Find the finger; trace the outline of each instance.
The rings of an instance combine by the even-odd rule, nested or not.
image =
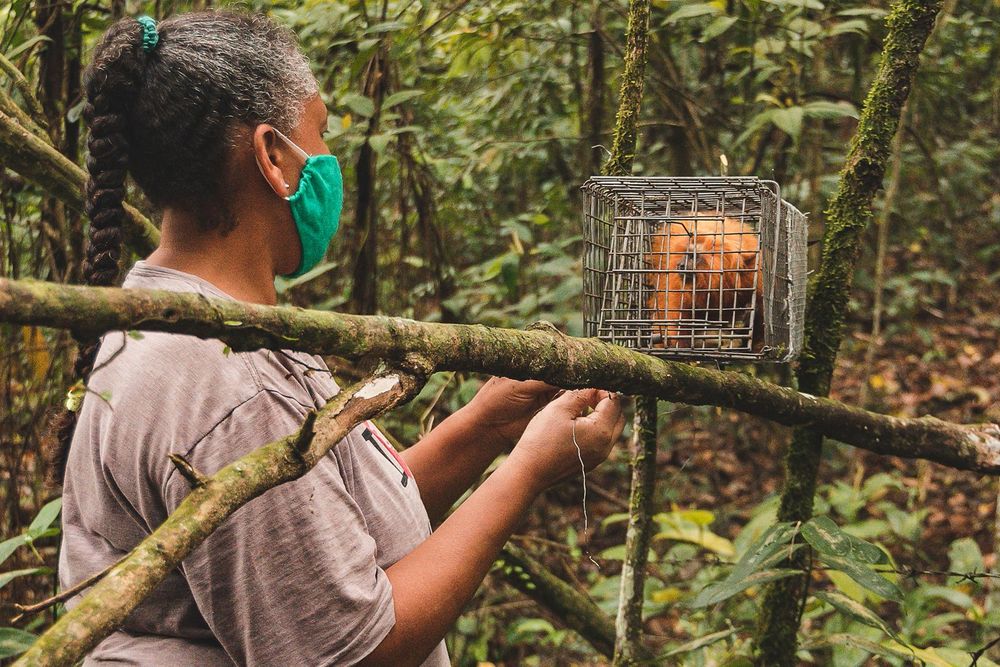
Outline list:
[[[531,393],[537,393],[542,394],[551,392],[554,393],[560,390],[560,388],[540,380],[526,380],[520,382],[520,387],[525,390]]]
[[[622,417],[622,408],[621,401],[613,394],[608,394],[608,392],[599,392],[605,395],[597,404],[593,412],[585,417],[585,419],[595,423],[614,424],[618,419]]]
[[[568,391],[557,398],[552,404],[557,406],[561,409],[571,413],[575,417],[583,414],[586,408],[595,406],[600,402],[599,391],[595,389],[583,389],[579,390]]]

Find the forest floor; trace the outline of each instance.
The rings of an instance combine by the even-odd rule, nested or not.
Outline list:
[[[913,312],[887,323],[887,337],[875,352],[871,369],[864,364],[870,340],[870,304],[858,304],[840,353],[831,396],[851,404],[858,404],[864,382],[868,384],[867,408],[897,416],[933,415],[956,423],[1000,422],[1000,313],[985,270],[981,275],[965,276],[959,284],[978,286],[967,290],[942,288]],[[791,430],[734,411],[677,406],[672,410],[661,405],[660,467],[658,497],[663,512],[676,508],[711,510],[717,519],[710,529],[732,540],[749,519],[752,509],[781,492],[783,461]],[[985,569],[995,568],[998,483],[995,479],[926,462],[884,457],[841,444],[827,443],[819,485],[839,482],[857,487],[876,473],[889,473],[903,488],[885,488],[885,496],[906,512],[925,512],[914,540],[888,544],[898,566],[926,570],[947,570],[951,543],[960,538],[973,538],[981,549]],[[624,542],[624,522],[600,528],[601,519],[624,510],[628,497],[627,454],[622,447],[614,464],[603,466],[590,475],[591,491],[588,502],[591,554]],[[523,532],[548,537],[551,544],[566,543],[568,533],[582,533],[583,515],[579,483],[573,483],[551,490]],[[572,558],[548,550],[545,555],[561,575],[580,581],[593,566],[578,553]],[[670,637],[678,616],[669,613],[647,625],[647,630]],[[859,511],[859,518],[885,519],[878,502],[869,502]],[[894,265],[911,260],[905,251],[889,261]],[[889,275],[897,268],[913,272],[913,266],[890,266]],[[603,567],[604,575],[617,571],[616,566]]]

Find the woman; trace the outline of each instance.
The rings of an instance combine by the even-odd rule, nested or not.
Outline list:
[[[399,457],[371,423],[361,424],[302,479],[277,487],[240,509],[214,533],[87,660],[170,665],[232,664],[449,664],[442,639],[478,586],[519,519],[542,489],[580,470],[575,441],[588,467],[605,460],[624,420],[616,397],[594,390],[568,392],[553,400],[555,389],[542,383],[492,379],[473,400]],[[342,194],[339,168],[322,140],[328,115],[306,61],[287,32],[260,15],[226,12],[179,15],[156,26],[150,19],[124,19],[110,28],[96,48],[87,78],[85,115],[90,127],[87,204],[92,226],[85,275],[90,284],[111,285],[118,280],[126,170],[163,215],[160,247],[128,272],[123,286],[175,290],[266,304],[275,304],[274,276],[302,274],[321,258],[336,227]],[[228,353],[220,341],[158,333],[134,337],[113,333],[81,352],[77,370],[89,389],[61,430],[62,445],[52,458],[65,466],[61,583],[66,588],[115,562],[160,524],[190,490],[167,456],[178,452],[208,475],[258,446],[295,431],[308,411],[322,406],[338,390],[321,358],[296,351]],[[479,488],[432,533],[431,528],[501,452],[512,452]]]

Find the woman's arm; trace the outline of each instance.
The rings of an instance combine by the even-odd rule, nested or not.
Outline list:
[[[422,439],[402,454],[418,485],[425,507],[432,522],[436,523],[480,476],[499,454],[509,450],[518,441],[530,420],[552,397],[559,389],[538,381],[520,382],[503,378],[491,378],[471,402],[444,420]]]
[[[548,486],[580,470],[574,440],[589,468],[605,460],[624,423],[619,400],[595,389],[568,393],[554,401],[533,419],[513,452],[470,497],[420,546],[386,571],[393,590],[395,625],[375,650],[360,665],[419,665],[441,640],[453,624],[482,581],[502,547],[536,496]],[[593,414],[582,416],[588,409],[595,406]]]

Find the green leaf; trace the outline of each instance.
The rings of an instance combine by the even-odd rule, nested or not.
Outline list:
[[[40,42],[48,42],[53,41],[49,37],[42,35],[37,35],[21,43],[9,51],[6,55],[8,60],[13,61],[22,53],[36,44]]]
[[[383,153],[386,147],[392,138],[392,135],[388,134],[374,134],[368,138],[368,143],[375,152],[379,154]]]
[[[949,559],[949,570],[957,572],[981,572],[985,570],[983,556],[977,543],[971,538],[966,537],[958,539],[951,543],[948,553]]]
[[[26,651],[35,641],[37,637],[33,634],[17,628],[4,627],[0,629],[0,659],[12,657],[20,654]]]
[[[725,557],[732,557],[735,552],[732,542],[725,538],[720,536],[709,530],[690,523],[686,523],[666,528],[653,536],[654,541],[664,539],[691,543]]]
[[[626,553],[624,544],[621,544],[607,548],[598,554],[599,558],[610,560],[624,560]],[[652,563],[657,561],[657,554],[651,549],[649,549],[647,555],[647,561]]]
[[[803,9],[807,8],[810,9],[823,10],[825,7],[823,3],[818,0],[764,0],[768,3],[783,8]]]
[[[820,645],[838,645],[847,646],[863,650],[873,655],[888,658],[912,658],[911,652],[900,651],[877,643],[856,635],[846,634],[834,634],[826,637],[819,641]]]
[[[662,655],[662,657],[668,657],[697,650],[703,648],[735,634],[738,630],[735,628],[731,628],[706,635],[688,642]]]
[[[875,598],[874,594],[870,593],[862,586],[857,583],[848,575],[836,569],[829,569],[826,574],[837,590],[858,602],[863,602],[870,597]]]
[[[0,589],[1,589],[14,579],[24,576],[39,574],[50,574],[54,571],[48,567],[37,567],[0,573]]]
[[[681,20],[712,14],[718,14],[720,10],[716,6],[709,4],[700,4],[694,4],[686,5],[675,11],[667,18],[667,23],[671,24]]]
[[[385,21],[371,26],[365,30],[365,34],[378,34],[396,31],[404,29],[408,27],[407,23],[400,21]]]
[[[59,514],[62,504],[62,498],[57,498],[48,503],[39,511],[26,532],[33,539],[38,539],[51,525]]]
[[[822,516],[813,518],[802,526],[801,533],[804,539],[820,553],[837,557],[869,564],[878,564],[887,562],[887,555],[877,546],[846,533],[828,517]]]
[[[341,102],[350,109],[354,113],[369,119],[374,113],[374,102],[366,96],[355,93],[350,93],[341,97]]]
[[[731,575],[720,583],[710,585],[701,590],[695,598],[687,605],[693,608],[698,608],[719,603],[751,587],[760,585],[801,573],[801,570],[787,569],[776,569],[772,570],[761,570],[744,577],[735,578]]]
[[[796,140],[800,135],[804,111],[801,106],[795,106],[791,107],[783,108],[772,110],[771,117],[771,121],[780,129]]]
[[[719,16],[710,22],[703,31],[699,42],[704,43],[722,35],[738,21],[737,17],[725,16]]]
[[[423,95],[425,91],[418,89],[413,89],[396,92],[390,95],[383,100],[383,109],[387,109],[399,104]]]
[[[861,8],[854,8],[841,10],[837,12],[837,15],[842,16],[867,16],[874,20],[882,20],[887,16],[888,12],[884,8],[868,7],[863,7]]]
[[[27,535],[19,535],[0,543],[0,564],[6,561],[16,549],[26,544],[28,540]]]
[[[845,117],[858,118],[858,112],[856,107],[852,104],[848,102],[834,102],[819,100],[804,104],[802,108],[806,116],[817,118],[828,118]],[[863,491],[867,496],[868,486],[866,482],[866,487]]]
[[[832,25],[826,30],[826,36],[833,37],[844,34],[855,34],[863,36],[869,34],[870,24],[862,19],[851,19],[845,21],[839,22]]]
[[[949,649],[932,647],[924,648],[918,647],[901,640],[888,641],[884,644],[892,650],[924,667],[968,667],[970,664],[969,653],[959,650],[958,655],[946,656],[945,653],[950,653]],[[983,655],[976,663],[977,667],[990,667],[995,664]]]
[[[735,140],[733,144],[734,147],[739,146],[770,122],[775,109],[767,109],[755,115],[749,120],[745,129]]]
[[[707,526],[713,523],[715,519],[714,514],[707,510],[689,509],[687,510],[681,510],[671,513],[681,519],[695,524],[701,526]]]
[[[790,555],[795,549],[788,544],[796,534],[796,526],[790,522],[781,522],[773,525],[750,546],[738,562],[731,573],[729,578],[737,578],[747,576],[755,570],[767,566],[775,560],[779,561]]]
[[[814,596],[826,602],[845,615],[863,624],[880,630],[894,638],[898,638],[896,632],[883,620],[865,606],[840,593],[832,591],[817,591]]]
[[[80,117],[86,102],[86,97],[76,104],[66,111],[66,119],[71,123],[75,123]]]
[[[883,598],[898,602],[902,602],[903,595],[899,588],[893,583],[873,570],[865,564],[827,554],[820,553],[819,557],[822,562],[850,576],[854,581],[875,593]]]

